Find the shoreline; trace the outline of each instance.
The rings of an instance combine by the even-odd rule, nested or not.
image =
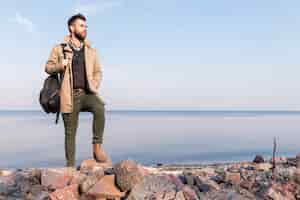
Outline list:
[[[295,157],[275,157],[275,170],[272,169],[273,166],[271,160],[266,160],[260,155],[256,155],[253,161],[218,162],[203,164],[186,164],[182,163],[174,164],[159,164],[156,166],[145,166],[138,163],[133,160],[123,160],[117,163],[98,163],[92,159],[83,161],[77,168],[57,167],[25,168],[21,169],[5,170],[0,170],[0,200],[26,199],[33,200],[63,200],[67,199],[82,200],[118,199],[139,200],[145,199],[152,200],[183,200],[214,199],[218,200],[231,199],[292,199],[300,199],[300,154]]]

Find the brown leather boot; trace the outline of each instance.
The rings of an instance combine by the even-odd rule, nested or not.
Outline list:
[[[110,159],[104,151],[101,145],[102,144],[97,143],[95,144],[93,144],[93,155],[94,159],[98,162],[109,162],[110,160]]]

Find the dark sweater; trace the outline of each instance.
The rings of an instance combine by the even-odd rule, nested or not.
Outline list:
[[[74,48],[71,44],[70,46],[73,51],[72,67],[73,83],[73,88],[81,88],[86,90],[87,92],[88,87],[86,86],[88,86],[86,74],[85,61],[84,50],[84,46],[79,50],[74,49]]]

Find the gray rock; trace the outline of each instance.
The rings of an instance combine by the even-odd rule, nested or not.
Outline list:
[[[253,161],[255,163],[264,163],[265,161],[262,155],[256,155]]]
[[[195,179],[196,184],[198,188],[201,192],[207,192],[211,190],[218,190],[220,189],[219,185],[215,182],[207,178],[199,176],[196,176]]]
[[[170,181],[169,177],[166,175],[162,175],[148,174],[150,175],[145,176],[143,180],[134,186],[130,192],[129,195],[127,199],[130,200],[139,200],[144,199],[150,196],[154,193],[163,193],[170,192],[175,190],[176,192],[176,185]]]
[[[143,180],[143,173],[141,169],[137,163],[135,161],[131,160],[125,160],[124,161],[120,161],[120,162],[115,164],[113,167],[114,172],[116,177],[116,183],[122,192],[123,191],[127,191],[132,189],[135,185]]]

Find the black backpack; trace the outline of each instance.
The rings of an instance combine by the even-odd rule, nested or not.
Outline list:
[[[50,75],[46,78],[44,82],[43,87],[40,91],[39,100],[40,104],[43,109],[47,114],[52,113],[56,113],[56,118],[55,122],[57,125],[58,121],[60,112],[60,97],[59,93],[61,85],[61,83],[63,79],[63,74],[57,75],[60,73],[55,73],[51,75]],[[63,49],[64,59],[66,59],[66,54],[65,56],[64,47],[67,45],[64,43],[60,44]]]

